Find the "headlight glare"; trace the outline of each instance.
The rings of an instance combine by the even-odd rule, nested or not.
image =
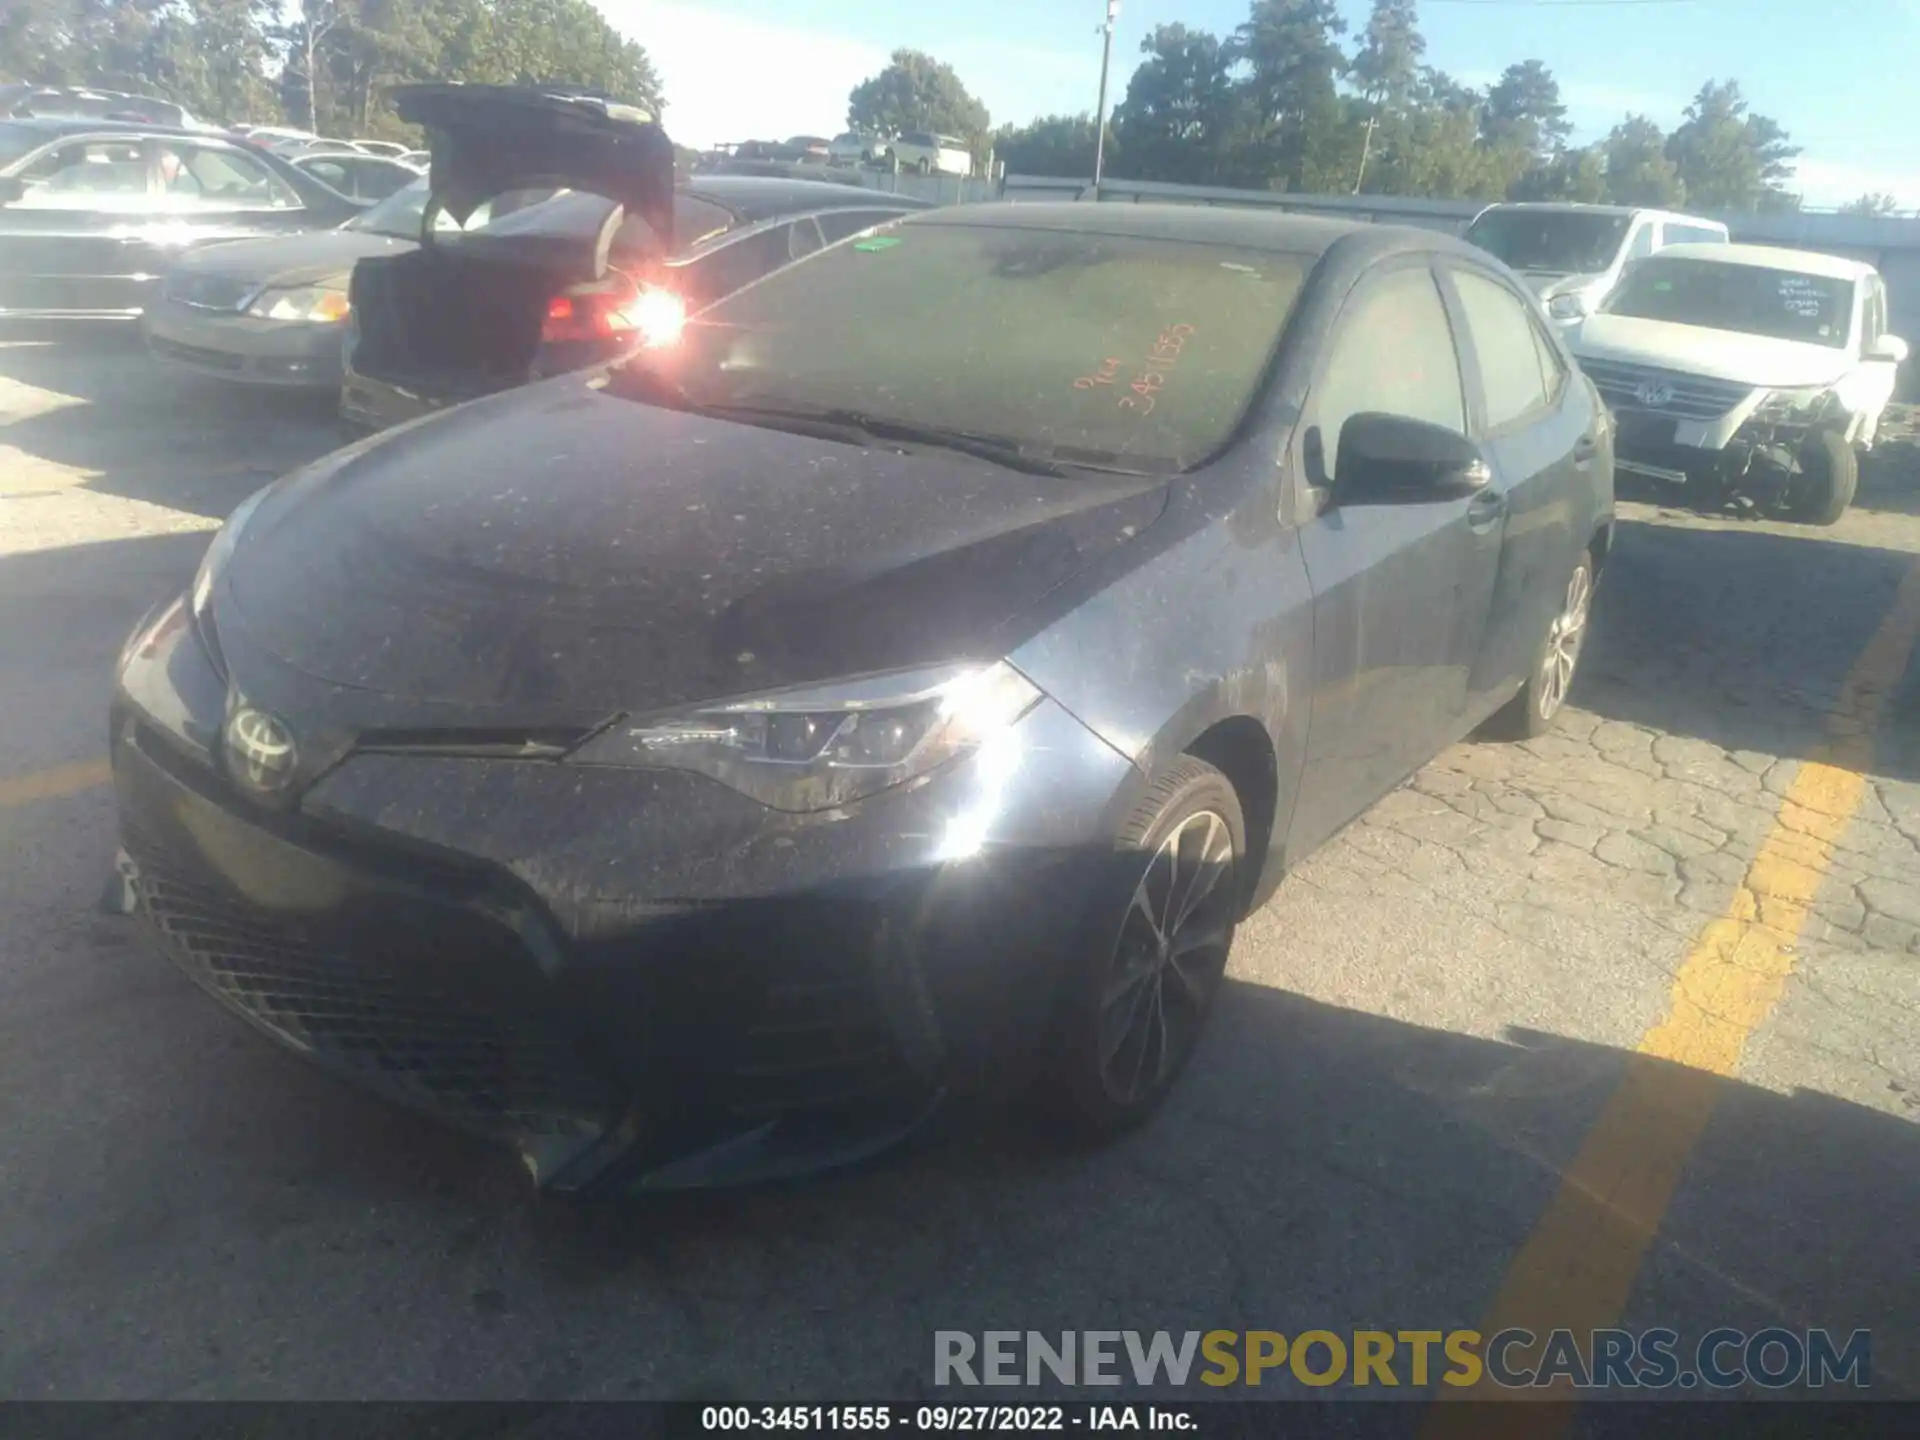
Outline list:
[[[679,715],[618,722],[569,756],[572,763],[679,769],[704,774],[779,810],[803,811],[833,808],[919,777],[1002,733],[1038,702],[1041,693],[1015,669],[1001,662],[990,665],[942,667],[793,690],[705,707]]]
[[[345,320],[349,313],[348,296],[342,289],[320,286],[272,288],[261,291],[248,306],[247,313],[257,318],[281,321],[300,321],[314,323],[337,323]]]

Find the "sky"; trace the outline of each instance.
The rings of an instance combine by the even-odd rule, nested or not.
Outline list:
[[[1704,80],[1736,79],[1755,110],[1779,120],[1803,149],[1796,183],[1810,206],[1836,206],[1870,190],[1893,194],[1908,211],[1920,207],[1920,87],[1912,79],[1920,50],[1920,0],[1421,0],[1429,62],[1470,84],[1485,86],[1513,61],[1538,57],[1556,74],[1579,143],[1598,138],[1631,109],[1672,127]],[[1097,99],[1104,0],[976,0],[942,6],[915,0],[594,0],[616,27],[649,50],[665,84],[667,127],[677,142],[697,147],[745,139],[842,132],[849,90],[884,66],[894,47],[919,48],[951,64],[999,125],[1053,113],[1091,113]],[[1224,35],[1244,19],[1247,0],[1122,0],[1114,39],[1110,105],[1123,97],[1145,34],[1175,20]],[[1368,0],[1340,0],[1355,32],[1364,21]],[[1878,56],[1888,57],[1888,70],[1875,76]]]

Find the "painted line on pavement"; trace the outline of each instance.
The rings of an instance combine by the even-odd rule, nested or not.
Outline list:
[[[77,794],[109,783],[111,778],[110,765],[105,759],[73,763],[12,777],[0,777],[0,810],[15,808]]]
[[[1689,1159],[1750,1037],[1783,995],[1793,967],[1793,951],[1840,838],[1861,802],[1873,760],[1875,731],[1920,639],[1920,562],[1908,569],[1881,624],[1850,670],[1826,719],[1827,739],[1803,763],[1760,850],[1722,917],[1706,925],[1675,975],[1668,1012],[1643,1038],[1614,1093],[1562,1177],[1558,1191],[1509,1269],[1478,1330],[1484,1337],[1518,1327],[1541,1339],[1558,1327],[1580,1336],[1618,1323]],[[1477,1386],[1439,1390],[1439,1399],[1545,1401],[1515,1410],[1500,1426],[1500,1435],[1545,1440],[1564,1435],[1576,1411],[1569,1382],[1528,1392],[1501,1389],[1484,1377]],[[1484,1433],[1485,1416],[1440,1404],[1428,1410],[1422,1440]],[[1515,1366],[1537,1364],[1540,1348],[1513,1346],[1508,1355]]]

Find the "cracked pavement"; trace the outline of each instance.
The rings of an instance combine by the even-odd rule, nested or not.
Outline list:
[[[1762,849],[1817,880],[1781,997],[1747,1039],[1633,1282],[1623,1325],[1871,1328],[1876,1392],[1920,1394],[1920,755],[1920,709],[1910,671],[1883,693],[1865,792],[1830,843],[1786,802],[1807,759],[1862,725],[1846,680],[1920,554],[1920,455],[1897,445],[1873,462],[1857,507],[1832,531],[1713,519],[1627,502],[1570,712],[1552,735],[1521,745],[1456,745],[1297,869],[1272,903],[1244,924],[1209,1042],[1165,1113],[1143,1132],[1098,1153],[1057,1153],[1015,1121],[972,1125],[870,1170],[784,1188],[593,1209],[531,1198],[513,1162],[342,1088],[257,1041],[92,907],[111,849],[109,801],[86,767],[98,759],[111,658],[140,610],[189,576],[213,523],[259,483],[333,443],[325,411],[175,380],[112,344],[0,349],[0,679],[9,721],[0,748],[0,1199],[0,1396],[160,1398],[912,1398],[927,1391],[936,1329],[1456,1328],[1479,1321],[1708,927],[1750,886],[1762,919],[1779,898],[1753,879]]]

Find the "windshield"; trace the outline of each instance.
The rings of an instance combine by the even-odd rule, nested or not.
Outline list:
[[[1631,267],[1619,290],[1601,307],[1607,313],[1841,348],[1848,342],[1854,288],[1850,280],[1765,267],[1691,259],[1654,257]]]
[[[1199,465],[1228,441],[1247,411],[1311,263],[1297,255],[1146,238],[923,222],[882,228],[791,265],[703,311],[673,347],[644,351],[615,385],[639,400],[655,397],[650,377],[663,374],[697,404],[848,413],[903,427],[962,432],[1071,462],[1163,474]]]
[[[1557,274],[1591,274],[1607,270],[1621,247],[1631,216],[1590,213],[1496,209],[1483,213],[1467,230],[1465,238],[1515,269]]]

